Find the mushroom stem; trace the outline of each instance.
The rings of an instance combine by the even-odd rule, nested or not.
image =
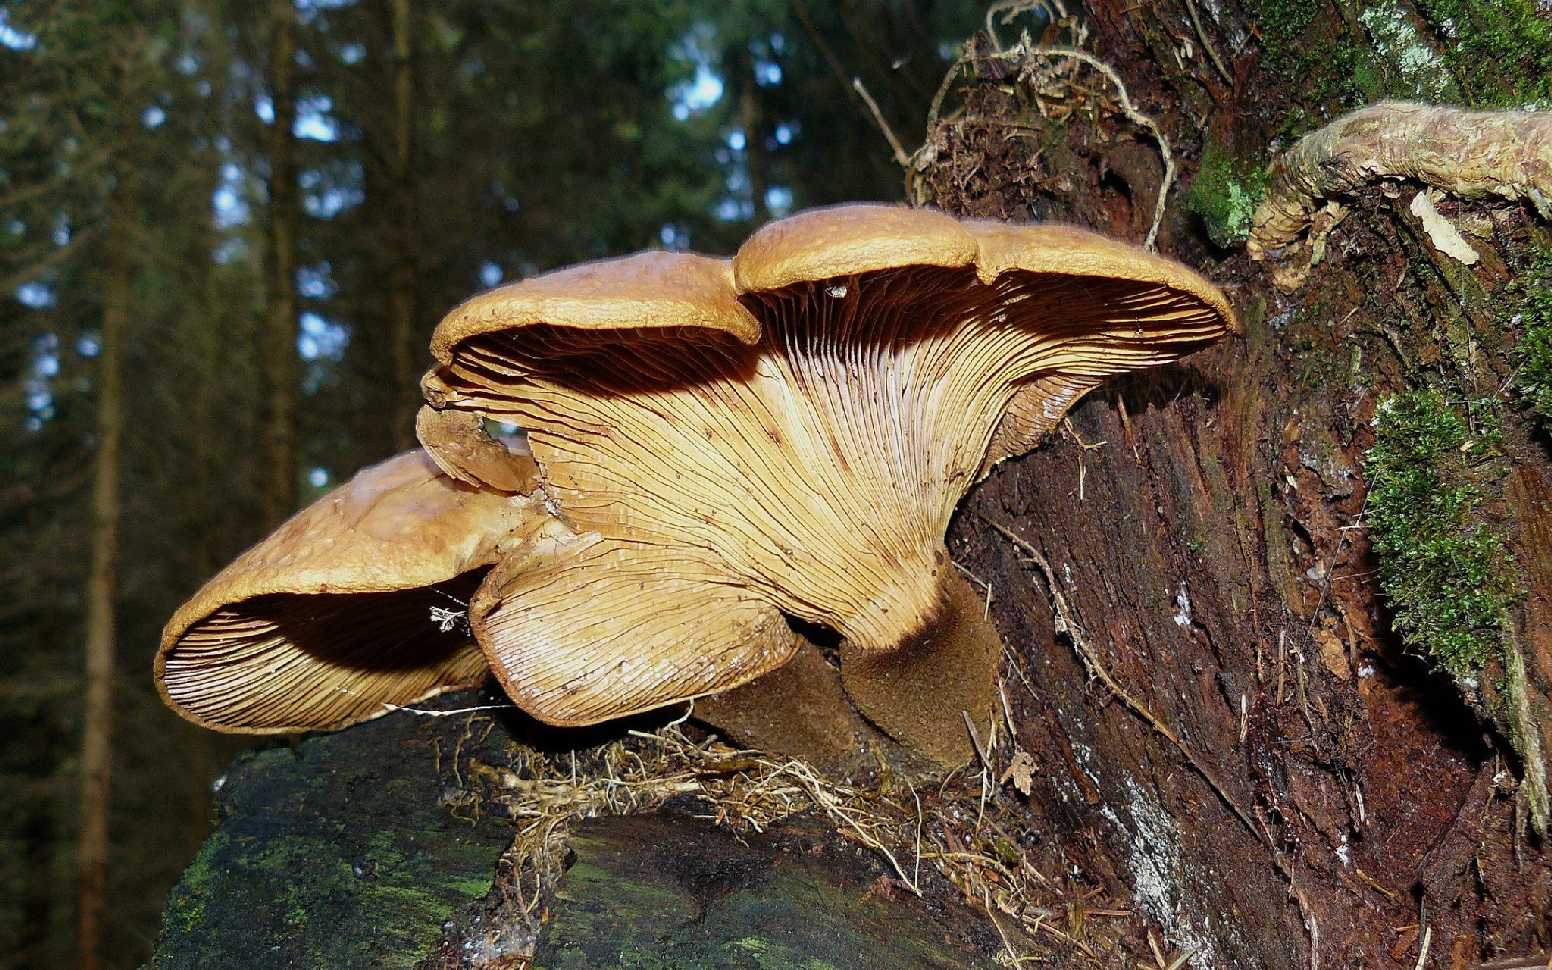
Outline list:
[[[965,727],[965,713],[978,730],[988,730],[994,713],[997,675],[1003,641],[987,615],[984,600],[954,569],[946,569],[940,581],[940,606],[932,623],[891,651],[864,650],[847,641],[841,647],[844,688],[854,704],[869,720],[890,737],[922,753],[943,767],[956,767],[965,763],[976,753]]]
[[[801,644],[793,658],[782,667],[733,690],[700,698],[695,703],[694,716],[739,744],[800,758],[827,772],[845,776],[877,766],[870,749],[898,761],[895,744],[861,719],[847,701],[840,675],[813,643],[795,633]]]

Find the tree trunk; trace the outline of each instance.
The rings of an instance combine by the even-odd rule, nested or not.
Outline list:
[[[119,211],[110,216],[113,243],[109,248],[110,265],[105,285],[98,381],[95,474],[92,495],[92,540],[90,568],[85,596],[85,685],[82,717],[81,792],[81,822],[78,846],[79,872],[79,950],[82,967],[91,970],[101,965],[103,925],[107,905],[108,827],[111,774],[115,631],[116,560],[118,555],[120,453],[124,411],[122,379],[123,338],[129,303],[129,267]]]
[[[766,197],[769,186],[769,154],[766,149],[766,124],[754,57],[747,43],[736,48],[734,64],[739,94],[738,107],[738,119],[745,136],[744,156],[751,200],[753,224],[759,225],[769,220],[770,214]]]
[[[296,397],[298,384],[297,337],[296,255],[299,214],[294,136],[295,108],[294,74],[296,13],[292,0],[271,0],[271,38],[266,75],[274,114],[268,136],[269,184],[269,213],[266,264],[269,296],[263,341],[263,359],[268,398],[265,422],[265,451],[267,466],[265,520],[275,524],[295,510],[298,498]]]
[[[415,445],[414,417],[420,402],[419,381],[422,352],[417,327],[418,218],[415,152],[414,12],[411,0],[391,0],[394,109],[392,171],[395,245],[391,279],[392,354],[397,392],[392,413],[392,439],[397,451]]]
[[[1549,238],[1532,205],[1438,201],[1481,257],[1471,268],[1444,253],[1413,203],[1421,184],[1404,180],[1350,190],[1305,284],[1289,293],[1273,284],[1278,264],[1252,262],[1243,245],[1268,163],[1297,136],[1357,103],[1383,96],[1459,97],[1472,89],[1453,53],[1491,42],[1477,16],[1446,28],[1428,19],[1449,3],[1370,5],[1094,0],[1085,12],[1084,48],[1116,71],[1115,79],[1066,55],[1002,48],[1014,38],[978,38],[962,82],[914,159],[908,186],[914,200],[963,215],[1078,222],[1141,243],[1167,170],[1156,138],[1126,108],[1156,120],[1184,177],[1171,190],[1158,246],[1224,285],[1245,324],[1245,337],[1172,367],[1106,384],[1073,410],[1069,427],[1039,452],[1003,466],[966,500],[949,538],[956,559],[992,588],[992,613],[1014,657],[1003,675],[1022,747],[1042,766],[1030,803],[1088,876],[1121,888],[1194,967],[1473,966],[1488,959],[1534,955],[1551,943],[1552,864],[1534,828],[1533,743],[1546,732],[1534,722],[1522,739],[1492,698],[1512,688],[1514,659],[1523,648],[1528,719],[1544,724],[1550,671],[1543,616],[1552,597],[1544,536],[1552,535],[1552,455],[1514,397],[1514,280],[1526,251]],[[1475,674],[1450,678],[1417,642],[1397,636],[1384,559],[1371,550],[1366,463],[1386,401],[1420,385],[1437,386],[1481,436],[1466,401],[1489,397],[1503,429],[1490,454],[1502,472],[1477,483],[1484,523],[1506,536],[1525,593],[1504,614],[1505,658],[1489,657]],[[1439,79],[1416,77],[1424,61]]]

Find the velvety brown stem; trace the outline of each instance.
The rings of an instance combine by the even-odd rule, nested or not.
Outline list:
[[[801,759],[833,774],[847,774],[876,765],[869,748],[894,745],[859,717],[848,702],[838,672],[814,644],[804,639],[796,655],[782,667],[736,689],[697,700],[693,716],[717,729],[732,742]]]
[[[857,708],[886,734],[944,767],[958,767],[976,755],[963,717],[967,713],[981,738],[988,736],[995,707],[996,679],[1002,651],[1001,638],[987,616],[985,600],[952,568],[943,571],[941,607],[935,622],[893,651],[860,650],[844,642],[841,649],[843,686]]]

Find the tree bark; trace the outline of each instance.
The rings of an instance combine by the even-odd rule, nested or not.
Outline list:
[[[119,543],[119,478],[124,406],[122,379],[123,339],[129,304],[129,267],[119,211],[110,215],[112,244],[108,249],[110,262],[104,293],[97,403],[95,473],[92,494],[92,543],[90,569],[85,594],[85,684],[82,717],[81,792],[81,822],[78,846],[79,872],[79,949],[82,968],[93,970],[102,964],[101,946],[107,899],[115,641],[116,567]]]
[[[392,415],[392,438],[396,450],[405,450],[415,443],[414,418],[420,403],[418,382],[422,349],[417,332],[418,213],[415,156],[415,111],[414,40],[415,20],[412,0],[391,0],[394,107],[392,168],[395,248],[391,276],[392,355],[397,392]]]
[[[295,510],[298,500],[296,395],[298,385],[296,263],[297,231],[300,218],[294,138],[295,106],[294,72],[296,11],[291,0],[271,0],[271,38],[266,72],[273,113],[268,135],[269,203],[266,265],[269,295],[263,342],[263,361],[268,397],[264,432],[267,476],[264,494],[266,521],[275,524]]]
[[[1087,46],[1127,88],[1062,56],[1004,49],[984,35],[973,47],[966,76],[912,162],[912,197],[960,215],[1075,222],[1141,242],[1166,173],[1156,139],[1123,110],[1127,102],[1159,123],[1184,177],[1171,189],[1158,246],[1224,285],[1246,325],[1246,336],[1177,366],[1107,383],[1072,411],[1070,427],[1040,451],[1000,468],[968,498],[949,536],[954,557],[993,588],[992,614],[1015,657],[1003,675],[1022,747],[1042,766],[1030,803],[1091,879],[1118,884],[1193,967],[1473,966],[1489,959],[1535,955],[1549,944],[1552,867],[1515,779],[1522,759],[1492,712],[1489,662],[1481,692],[1441,674],[1396,635],[1367,535],[1365,454],[1376,442],[1373,420],[1388,397],[1439,379],[1498,402],[1512,489],[1487,505],[1511,538],[1528,591],[1507,622],[1524,647],[1530,711],[1545,713],[1548,663],[1535,617],[1552,598],[1543,536],[1552,535],[1552,456],[1507,393],[1514,373],[1510,300],[1520,252],[1549,238],[1530,203],[1439,201],[1482,257],[1470,268],[1439,250],[1409,204],[1423,185],[1403,179],[1343,187],[1345,220],[1332,227],[1306,285],[1289,294],[1275,286],[1276,264],[1251,261],[1239,236],[1220,249],[1207,240],[1212,180],[1244,176],[1244,191],[1291,137],[1352,105],[1314,83],[1344,42],[1383,77],[1418,58],[1388,60],[1379,25],[1321,4],[1093,1],[1086,9]],[[1301,50],[1325,52],[1312,67],[1274,48],[1277,10],[1309,9],[1295,39]],[[1402,23],[1426,23],[1424,5],[1400,5]],[[1450,43],[1446,34],[1418,33],[1423,48]]]

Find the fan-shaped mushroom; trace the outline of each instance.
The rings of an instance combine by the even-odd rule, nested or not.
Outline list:
[[[455,308],[432,337],[436,365],[422,383],[432,410],[509,420],[526,429],[546,495],[576,534],[498,565],[470,605],[473,628],[509,694],[532,715],[557,724],[586,724],[743,683],[783,662],[795,649],[783,613],[841,633],[847,690],[865,714],[888,733],[948,763],[969,756],[960,710],[987,722],[1001,643],[942,545],[958,500],[994,463],[1032,447],[1084,392],[1109,375],[1167,362],[1216,340],[1237,326],[1220,291],[1173,261],[1078,230],[957,221],[938,212],[848,205],[773,222],[750,238],[731,261],[662,252],[591,263],[499,288]],[[446,442],[427,441],[443,467],[471,468]]]
[[[488,664],[468,632],[464,604],[491,563],[531,543],[565,532],[536,499],[474,489],[446,478],[424,452],[416,449],[365,470],[298,514],[211,579],[168,621],[154,667],[164,701],[185,717],[208,728],[241,733],[271,733],[343,727],[444,691],[482,683]],[[508,472],[532,465],[531,457],[507,454]]]

